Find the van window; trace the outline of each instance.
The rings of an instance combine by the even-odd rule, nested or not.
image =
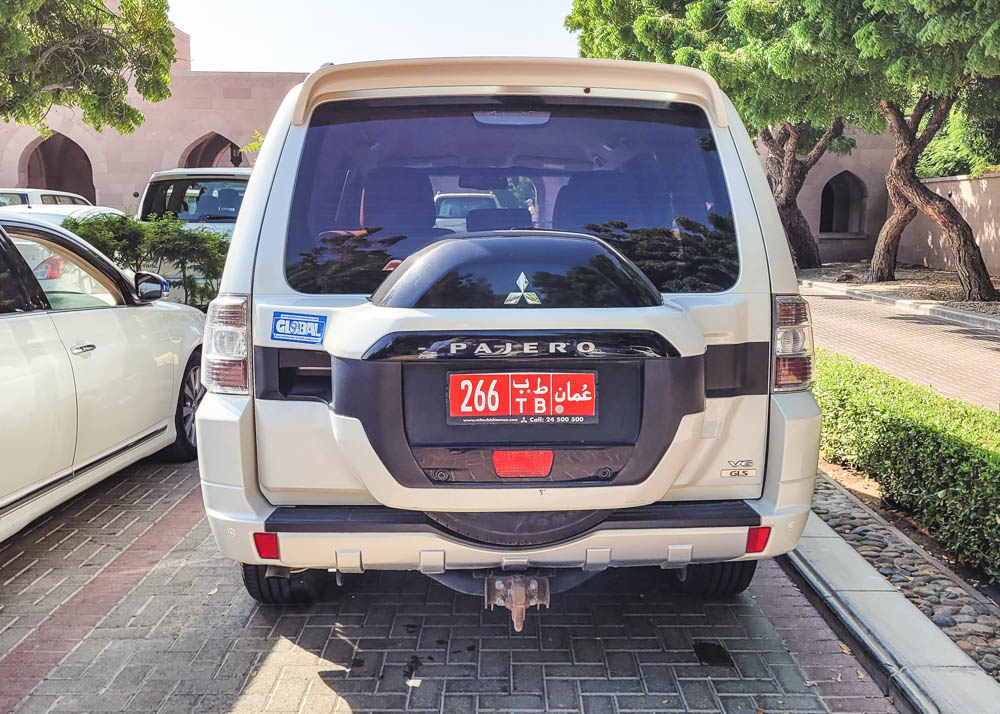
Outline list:
[[[234,178],[216,179],[177,178],[151,182],[145,194],[141,216],[145,218],[150,216],[161,217],[166,213],[172,213],[183,222],[235,222],[246,190],[247,180]]]
[[[308,129],[293,196],[286,247],[286,276],[292,288],[305,293],[372,293],[388,274],[386,266],[436,241],[468,231],[523,228],[587,233],[602,238],[631,259],[662,292],[718,292],[732,287],[739,273],[737,243],[725,180],[706,115],[698,106],[678,103],[642,103],[574,104],[571,99],[498,97],[494,99],[420,99],[331,102],[316,108]],[[452,213],[468,221],[449,220]]]
[[[26,194],[14,193],[0,193],[0,207],[16,205],[23,205],[28,203]]]

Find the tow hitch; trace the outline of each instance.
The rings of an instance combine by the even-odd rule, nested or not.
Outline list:
[[[494,606],[507,607],[510,611],[515,632],[522,631],[527,608],[533,606],[549,606],[549,597],[550,593],[548,577],[535,575],[491,575],[485,578],[485,607],[492,611]]]

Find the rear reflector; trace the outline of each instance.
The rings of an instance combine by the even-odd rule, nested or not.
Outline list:
[[[804,355],[790,357],[780,356],[776,358],[775,367],[775,390],[783,390],[803,388],[811,383],[813,376],[813,355]]]
[[[533,450],[501,451],[493,451],[493,463],[496,474],[501,478],[538,478],[547,476],[551,469],[554,455],[552,450]]]
[[[767,545],[771,531],[771,526],[764,526],[762,527],[750,527],[748,531],[746,553],[760,553],[764,551]]]
[[[278,542],[277,533],[258,533],[253,534],[256,549],[260,558],[265,559],[279,559]]]

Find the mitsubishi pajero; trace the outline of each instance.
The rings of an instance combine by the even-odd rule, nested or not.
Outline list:
[[[487,606],[509,607],[519,629],[526,609],[606,568],[655,565],[685,593],[725,596],[747,588],[758,561],[793,549],[807,520],[816,472],[820,414],[811,393],[813,349],[808,307],[798,295],[792,260],[758,155],[733,106],[710,76],[691,68],[610,60],[479,58],[388,61],[323,67],[289,92],[270,128],[249,182],[217,298],[209,307],[201,375],[208,392],[197,414],[200,468],[207,515],[222,552],[241,563],[246,587],[262,603],[308,601],[321,579],[374,570],[416,570],[457,590],[485,595]],[[495,195],[498,206],[470,209],[464,232],[436,226],[435,195],[467,186]]]

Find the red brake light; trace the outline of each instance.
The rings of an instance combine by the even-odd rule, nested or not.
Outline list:
[[[502,451],[498,450],[493,452],[493,463],[496,474],[501,478],[538,478],[547,476],[550,472],[552,466],[554,455],[552,450],[530,450]]]
[[[760,553],[764,551],[767,545],[771,531],[771,526],[764,526],[760,527],[750,527],[748,531],[746,549],[746,553]]]
[[[279,557],[277,533],[263,533],[259,532],[253,534],[256,549],[260,558],[265,559],[278,559]]]
[[[780,388],[788,386],[793,387],[807,385],[812,381],[813,359],[811,355],[804,356],[777,357],[775,365],[775,387]]]

